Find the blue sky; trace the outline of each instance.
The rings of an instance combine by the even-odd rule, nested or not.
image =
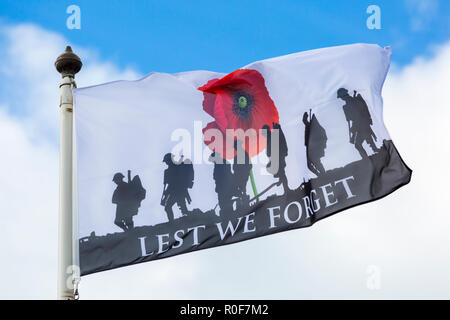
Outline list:
[[[30,22],[61,34],[72,43],[95,49],[101,57],[121,67],[131,67],[145,74],[152,71],[175,72],[199,69],[228,72],[253,61],[304,50],[358,42],[378,43],[382,46],[390,45],[393,49],[393,61],[400,66],[409,63],[416,55],[428,55],[430,46],[444,42],[450,38],[450,1],[425,0],[371,1],[270,1],[266,0],[250,1],[174,1],[120,1],[116,0],[102,1],[71,0],[67,1],[30,1],[2,0],[0,4],[0,18],[6,24]],[[76,3],[81,9],[81,30],[69,30],[66,26],[66,7]],[[366,8],[373,3],[381,8],[381,30],[369,30],[366,26]]]

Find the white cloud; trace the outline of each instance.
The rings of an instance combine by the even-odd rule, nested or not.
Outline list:
[[[0,249],[2,256],[0,271],[3,276],[1,298],[36,298],[49,296],[55,289],[55,282],[50,280],[56,271],[55,253],[57,249],[57,203],[54,198],[58,191],[57,184],[58,156],[55,146],[29,137],[21,122],[7,114],[2,106],[0,110],[0,145],[3,150],[1,164],[2,171],[0,187],[0,206],[4,228],[0,237]]]
[[[2,172],[0,187],[0,208],[3,218],[4,229],[0,236],[0,249],[3,257],[0,269],[3,276],[0,298],[55,298],[56,279],[55,274],[56,270],[58,190],[59,85],[60,77],[53,66],[55,59],[64,49],[67,42],[59,35],[29,24],[13,26],[0,25],[0,57],[2,61],[0,69],[0,145],[2,152],[1,168]],[[89,85],[120,78],[135,79],[140,76],[132,70],[120,70],[111,63],[98,61],[92,51],[75,47],[74,50],[82,55],[85,63],[82,74],[77,81],[81,85]]]
[[[448,125],[450,98],[450,42],[436,49],[436,54],[428,59],[417,59],[413,63],[390,74],[385,86],[385,121],[400,152],[414,171],[412,183],[380,201],[351,209],[322,221],[310,228],[283,233],[237,244],[91,275],[83,278],[80,289],[82,298],[289,298],[448,298],[450,294],[450,257],[448,229],[450,222],[446,190],[446,163],[450,157]],[[3,62],[0,71],[0,80],[8,89],[8,95],[0,94],[0,146],[3,151],[0,202],[4,228],[0,236],[2,287],[0,298],[54,298],[56,289],[58,154],[58,75],[51,65],[66,45],[66,41],[58,35],[32,25],[0,26],[0,56]],[[109,63],[102,62],[90,49],[74,47],[86,64],[77,77],[79,87],[117,79],[135,79],[139,75],[131,70],[122,70]],[[370,291],[366,288],[367,268],[371,265],[378,266],[381,273],[381,290]]]
[[[45,135],[52,140],[58,134],[59,122],[59,115],[56,111],[59,104],[59,97],[58,84],[60,76],[53,66],[57,56],[63,52],[68,42],[60,35],[43,29],[33,24],[22,24],[13,26],[0,24],[0,33],[1,43],[3,47],[0,51],[0,57],[3,62],[0,67],[0,81],[11,90],[6,91],[8,99],[8,107],[10,111],[21,115],[21,122],[25,121],[30,134]],[[100,61],[97,57],[97,53],[89,49],[73,46],[73,50],[81,56],[84,64],[82,73],[76,76],[78,86],[87,86],[118,79],[135,79],[141,76],[131,69],[120,70],[111,63]]]

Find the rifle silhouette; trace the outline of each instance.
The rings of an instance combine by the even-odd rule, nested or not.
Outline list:
[[[257,200],[257,199],[268,191],[275,186],[277,186],[281,185],[281,182],[279,181],[274,183],[273,183],[261,192],[256,195],[256,196],[249,200],[249,203],[255,200]]]
[[[161,198],[160,204],[163,206],[165,206],[165,205],[167,198],[167,184],[164,184],[164,187],[163,192]]]

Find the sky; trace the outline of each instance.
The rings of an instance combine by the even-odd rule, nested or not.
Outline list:
[[[245,1],[240,0],[220,1],[149,1],[131,0],[126,2],[117,0],[101,1],[29,1],[3,0],[0,5],[0,16],[5,23],[15,23],[32,22],[64,36],[70,44],[78,44],[94,49],[99,56],[123,68],[130,66],[145,73],[152,71],[173,72],[203,69],[221,72],[231,72],[237,67],[258,60],[310,49],[359,42],[377,43],[383,46],[389,45],[394,48],[394,62],[402,64],[410,62],[416,55],[427,53],[429,44],[440,43],[448,38],[450,5],[448,1],[425,0],[373,1],[275,1],[271,0]],[[374,4],[381,8],[381,30],[369,30],[366,26],[366,21],[369,16],[366,12],[367,7]],[[74,4],[81,8],[81,29],[66,29],[67,7]]]
[[[1,162],[0,205],[4,227],[0,237],[2,288],[0,298],[53,299],[56,295],[58,185],[59,76],[52,63],[69,43],[85,64],[76,79],[79,87],[123,79],[137,79],[153,71],[174,72],[203,69],[220,72],[230,72],[253,61],[309,49],[359,42],[367,42],[392,47],[392,65],[383,90],[385,123],[396,146],[406,162],[413,170],[412,183],[382,200],[354,208],[324,220],[310,228],[282,233],[241,243],[91,275],[83,278],[80,287],[81,299],[197,299],[272,299],[355,298],[359,299],[406,298],[450,298],[450,239],[446,163],[450,155],[448,126],[450,97],[450,1],[416,0],[394,1],[196,1],[4,1],[0,3],[0,145],[3,154]],[[368,30],[366,8],[374,3],[381,8],[381,30]],[[74,3],[81,8],[81,29],[68,29],[66,8]]]

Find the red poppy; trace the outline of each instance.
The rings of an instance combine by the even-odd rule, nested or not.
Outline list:
[[[208,83],[198,88],[204,93],[203,108],[207,113],[214,117],[215,121],[210,123],[203,129],[203,133],[210,129],[217,129],[222,133],[223,141],[223,150],[213,150],[218,148],[209,137],[204,135],[204,141],[213,151],[220,152],[223,158],[229,159],[234,157],[235,153],[233,146],[233,141],[240,138],[233,137],[231,140],[225,138],[229,133],[227,129],[246,131],[248,135],[252,135],[254,139],[248,139],[251,141],[257,141],[256,145],[251,145],[245,141],[244,146],[250,157],[257,155],[266,148],[266,139],[261,133],[262,126],[267,125],[271,128],[273,123],[279,123],[279,115],[274,103],[270,97],[263,77],[258,71],[247,69],[239,69],[222,78],[208,81]],[[224,144],[227,139],[228,143]]]

